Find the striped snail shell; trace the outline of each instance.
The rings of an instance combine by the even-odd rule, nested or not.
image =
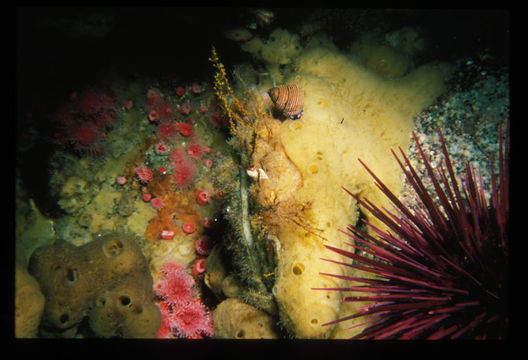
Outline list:
[[[293,120],[296,120],[301,118],[303,114],[304,102],[304,93],[302,88],[296,84],[287,84],[272,88],[267,91],[276,108],[279,111]]]

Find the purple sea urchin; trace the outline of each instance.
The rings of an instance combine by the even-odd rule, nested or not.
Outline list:
[[[325,247],[354,261],[347,263],[326,259],[325,260],[366,272],[372,276],[363,277],[329,274],[324,275],[351,281],[355,284],[346,288],[318,289],[351,292],[354,296],[345,297],[344,302],[373,302],[350,315],[323,325],[327,325],[364,316],[366,320],[355,326],[366,326],[354,339],[436,339],[445,338],[498,339],[506,337],[508,328],[507,289],[509,204],[508,156],[509,152],[508,129],[507,124],[504,154],[500,127],[499,132],[500,150],[498,184],[495,179],[491,160],[491,188],[489,202],[485,197],[482,177],[468,163],[461,184],[457,179],[442,135],[439,131],[445,163],[435,172],[427,160],[414,133],[413,136],[434,188],[434,199],[426,189],[422,181],[400,147],[403,163],[396,153],[392,152],[420,200],[419,208],[413,212],[397,198],[364,163],[359,160],[375,180],[378,187],[395,205],[395,212],[380,209],[367,199],[362,199],[346,190],[360,204],[387,227],[385,231],[364,220],[364,224],[370,229],[370,233],[358,226],[348,225],[348,232],[341,231],[353,240],[349,251],[329,246]]]

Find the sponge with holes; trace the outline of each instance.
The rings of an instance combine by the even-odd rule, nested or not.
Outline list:
[[[29,264],[29,271],[37,280],[46,299],[46,303],[40,326],[41,336],[51,336],[74,337],[80,325],[86,317],[95,336],[108,337],[154,337],[161,324],[161,315],[157,307],[153,302],[152,278],[149,271],[147,262],[136,242],[128,235],[117,233],[109,233],[81,247],[76,247],[62,240],[58,240],[51,246],[39,248],[32,254]]]

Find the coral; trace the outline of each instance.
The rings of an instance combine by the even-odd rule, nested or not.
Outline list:
[[[15,338],[31,338],[36,337],[40,320],[44,310],[45,302],[44,296],[40,290],[38,282],[27,271],[24,267],[16,262],[15,271]]]
[[[221,302],[213,312],[214,331],[216,338],[225,339],[273,339],[278,338],[274,319],[264,312],[237,299],[230,298]]]
[[[390,229],[384,232],[367,221],[363,222],[375,232],[377,236],[371,236],[357,226],[349,225],[347,235],[355,242],[349,244],[357,253],[329,246],[328,248],[353,260],[354,264],[338,262],[343,265],[365,271],[365,276],[343,277],[339,275],[325,274],[360,284],[331,290],[361,292],[360,296],[345,297],[346,302],[371,301],[375,303],[331,323],[367,316],[366,328],[355,337],[365,339],[437,339],[441,338],[502,339],[506,337],[509,320],[507,308],[508,290],[507,272],[509,253],[509,142],[506,134],[506,150],[503,154],[501,131],[499,128],[499,165],[498,184],[493,176],[490,198],[485,197],[481,175],[477,178],[475,170],[468,162],[461,184],[456,177],[444,139],[439,131],[444,159],[443,166],[435,173],[415,136],[414,139],[435,189],[429,194],[418,175],[401,149],[402,159],[393,154],[419,198],[414,210],[404,205],[368,167],[362,162],[381,190],[393,202],[396,213],[381,209],[370,201],[350,194]]]
[[[127,336],[154,337],[161,322],[160,312],[152,310],[152,302],[154,295],[152,291],[152,280],[146,260],[135,240],[127,235],[115,233],[109,233],[81,247],[76,247],[59,239],[51,246],[38,248],[31,256],[29,264],[29,271],[37,280],[46,299],[46,303],[41,324],[50,336],[74,336],[81,321],[87,316],[95,331],[101,331],[100,336]],[[147,309],[144,314],[142,309]]]

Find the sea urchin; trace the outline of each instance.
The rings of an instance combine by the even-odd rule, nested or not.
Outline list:
[[[491,192],[487,202],[482,178],[468,163],[462,181],[457,180],[444,140],[439,130],[445,162],[435,172],[426,158],[414,133],[413,136],[434,188],[431,195],[400,147],[403,163],[396,153],[392,152],[419,199],[418,209],[412,211],[397,198],[364,163],[359,160],[375,180],[377,186],[394,204],[396,211],[382,210],[367,199],[362,199],[346,190],[360,204],[387,227],[386,232],[363,220],[370,232],[359,226],[348,225],[348,231],[341,231],[353,240],[348,251],[330,246],[326,248],[351,259],[351,263],[323,259],[368,273],[368,277],[363,277],[329,274],[324,275],[354,282],[352,286],[342,288],[318,289],[351,292],[353,296],[344,297],[345,302],[369,302],[355,313],[324,325],[328,325],[355,318],[364,317],[359,325],[365,328],[354,338],[363,339],[430,339],[449,338],[500,339],[506,337],[508,327],[507,286],[509,206],[508,156],[509,152],[508,129],[507,124],[504,154],[501,131],[499,127],[499,164],[498,185],[495,179],[491,160]]]

